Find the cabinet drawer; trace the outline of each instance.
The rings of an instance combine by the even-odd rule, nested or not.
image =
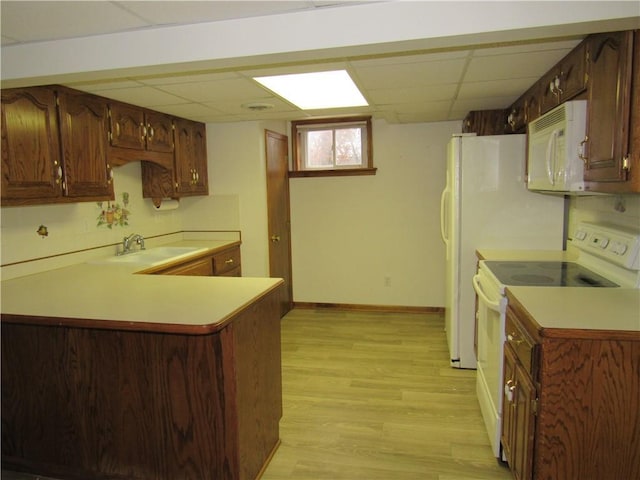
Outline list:
[[[506,343],[511,346],[517,357],[526,371],[535,379],[534,368],[536,356],[536,343],[524,331],[519,325],[510,309],[507,309],[505,333],[506,335]]]
[[[214,275],[220,276],[240,267],[241,264],[240,249],[237,247],[218,253],[213,256],[213,263]],[[230,276],[236,276],[235,274]]]
[[[207,257],[189,262],[170,268],[159,273],[166,275],[175,275],[198,276],[212,276],[213,272],[211,257]]]

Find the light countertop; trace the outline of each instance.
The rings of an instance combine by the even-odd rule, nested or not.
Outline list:
[[[507,287],[508,290],[535,320],[542,329],[567,329],[631,331],[640,333],[640,289],[607,288],[553,287]]]
[[[235,314],[280,285],[283,280],[274,278],[228,277],[208,277],[136,274],[145,268],[138,265],[81,263],[75,265],[17,278],[1,282],[1,308],[2,314],[55,318],[56,324],[65,324],[78,326],[89,323],[107,328],[161,331],[184,331],[188,333],[207,333],[219,329]],[[212,252],[235,242],[184,241],[170,244],[176,246],[207,246]]]
[[[548,287],[508,287],[507,289],[543,329],[611,330],[640,332],[640,289],[612,288]],[[478,258],[488,260],[575,261],[577,257],[575,253],[563,251],[494,250],[482,249],[477,251]]]

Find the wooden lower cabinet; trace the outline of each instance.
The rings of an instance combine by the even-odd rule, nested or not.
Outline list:
[[[219,276],[241,276],[241,266],[240,247],[234,247],[217,253],[213,256],[213,263],[214,275]]]
[[[506,326],[507,339],[504,350],[504,390],[502,440],[504,454],[515,478],[542,480],[575,479],[610,480],[640,478],[640,407],[640,336],[639,332],[591,330],[542,329],[513,296],[509,296]]]
[[[279,423],[282,413],[279,295],[276,288],[234,316],[218,330],[180,333],[165,331],[155,323],[156,331],[135,330],[128,322],[124,330],[100,327],[99,321],[88,322],[86,328],[61,326],[53,318],[48,326],[41,318],[35,325],[22,318],[2,315],[2,468],[66,479],[195,480],[253,480],[259,476],[279,443]]]
[[[514,476],[518,480],[530,480],[532,476],[532,466],[535,424],[535,414],[533,406],[537,398],[536,389],[530,377],[518,360],[515,351],[507,344],[504,351],[504,376],[503,421],[502,442],[504,454]]]
[[[165,268],[156,269],[147,273],[174,275],[207,276],[216,276],[241,277],[241,259],[240,246],[236,244],[233,246],[199,258],[193,259]]]
[[[167,275],[205,276],[213,276],[213,263],[211,257],[207,255],[207,257],[187,262],[170,268],[159,273]]]

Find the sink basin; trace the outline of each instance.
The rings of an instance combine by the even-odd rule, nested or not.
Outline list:
[[[205,250],[207,248],[195,247],[156,247],[150,249],[138,251],[132,253],[89,261],[89,263],[96,264],[126,264],[146,266],[154,266],[183,258]]]

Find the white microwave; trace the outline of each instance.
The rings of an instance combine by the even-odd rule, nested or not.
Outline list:
[[[527,185],[529,190],[546,192],[567,193],[584,193],[584,162],[582,158],[582,149],[586,136],[586,100],[576,100],[564,103],[536,119],[528,124]]]

